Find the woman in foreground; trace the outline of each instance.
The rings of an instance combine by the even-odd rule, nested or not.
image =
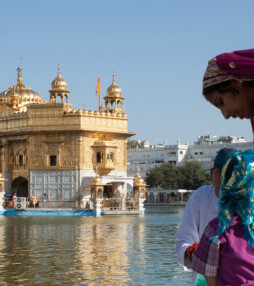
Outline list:
[[[220,54],[208,62],[208,65],[203,80],[203,94],[208,101],[216,107],[220,109],[224,117],[227,119],[231,117],[235,118],[238,117],[241,119],[245,118],[249,119],[254,113],[254,49],[250,49],[244,50]]]
[[[248,150],[241,153],[237,153],[228,161],[223,169],[222,174],[221,194],[219,201],[219,210],[217,218],[211,221],[206,228],[199,244],[192,263],[193,270],[205,276],[208,286],[229,286],[254,285],[254,190],[254,151]]]

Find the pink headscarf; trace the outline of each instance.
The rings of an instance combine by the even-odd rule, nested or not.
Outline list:
[[[233,79],[240,80],[254,80],[254,49],[249,49],[247,50],[243,50],[230,52],[221,54],[217,56],[208,62],[208,65],[203,78],[203,89],[216,84]]]

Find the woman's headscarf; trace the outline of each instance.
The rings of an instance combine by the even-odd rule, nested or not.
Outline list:
[[[247,50],[243,50],[230,52],[221,54],[217,56],[208,62],[208,65],[203,78],[203,90],[208,87],[223,82],[233,79],[238,80],[246,80],[244,81],[254,80],[254,49],[249,49]]]
[[[237,214],[242,219],[242,223],[246,239],[251,246],[254,247],[254,176],[254,150],[248,150],[241,153],[236,153],[226,163],[222,171],[222,176],[221,193],[219,201],[219,211],[218,215],[219,223],[217,234],[221,234],[228,229],[232,221],[234,214]]]

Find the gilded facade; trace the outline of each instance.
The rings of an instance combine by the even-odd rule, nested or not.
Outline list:
[[[128,119],[123,107],[123,99],[120,87],[116,84],[114,74],[112,83],[107,90],[107,94],[104,98],[105,105],[94,111],[80,108],[75,110],[70,102],[70,92],[67,88],[67,84],[61,75],[59,67],[57,76],[52,82],[48,101],[43,101],[41,96],[23,84],[22,73],[22,68],[18,67],[17,84],[0,94],[0,164],[1,172],[6,180],[5,185],[5,191],[30,198],[34,195],[39,199],[45,194],[51,200],[56,202],[60,201],[75,207],[84,206],[90,197],[89,183],[99,173],[104,185],[104,195],[109,197],[116,196],[126,196],[128,187],[133,187],[133,178],[127,177],[127,138],[134,134],[128,131],[127,124]]]

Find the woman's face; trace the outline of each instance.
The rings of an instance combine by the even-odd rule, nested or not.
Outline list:
[[[250,94],[250,89],[246,86],[242,86],[239,89],[237,94],[233,93],[231,90],[221,93],[215,90],[208,94],[206,97],[207,100],[216,107],[220,109],[225,119],[229,119],[230,117],[243,119],[244,118],[250,118],[251,114],[254,113],[254,95],[253,90]]]

